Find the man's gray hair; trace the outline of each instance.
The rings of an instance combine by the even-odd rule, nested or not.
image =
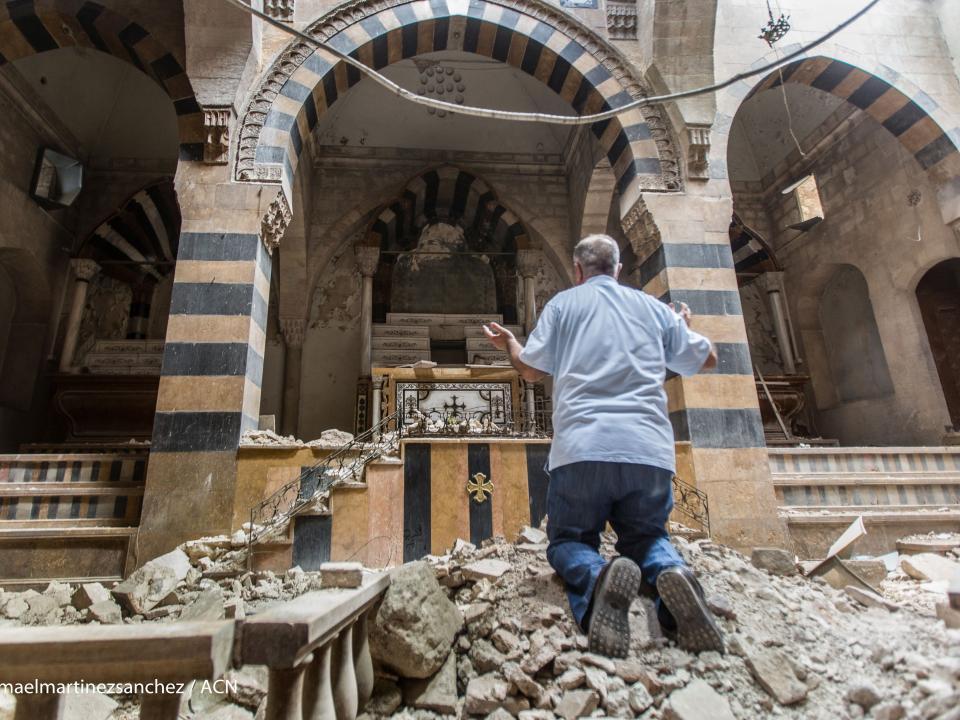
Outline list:
[[[573,255],[574,261],[580,265],[586,278],[597,275],[613,275],[620,260],[619,248],[615,240],[608,235],[600,234],[591,234],[579,241],[575,247]]]

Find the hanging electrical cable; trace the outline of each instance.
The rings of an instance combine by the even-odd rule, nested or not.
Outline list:
[[[830,31],[782,58],[755,69],[734,75],[719,83],[669,94],[639,98],[617,108],[594,114],[573,116],[500,110],[458,104],[421,96],[400,86],[382,74],[353,57],[247,5],[241,0],[223,0],[229,4],[349,64],[397,96],[414,103],[424,106],[468,116],[520,122],[533,122],[566,125],[586,125],[609,119],[621,114],[640,107],[688,98],[716,92],[744,80],[774,71],[825,42],[859,19],[881,1],[872,0],[860,10]]]

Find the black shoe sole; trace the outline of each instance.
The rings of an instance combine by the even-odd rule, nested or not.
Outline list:
[[[663,602],[677,623],[676,642],[682,649],[697,653],[710,650],[722,653],[725,651],[723,636],[710,611],[691,579],[678,572],[664,572],[657,579],[657,589]]]
[[[593,597],[593,608],[589,625],[588,638],[590,651],[604,656],[624,658],[628,655],[630,644],[629,611],[632,602],[637,597],[642,577],[639,567],[632,561],[626,558],[615,558],[599,582]]]

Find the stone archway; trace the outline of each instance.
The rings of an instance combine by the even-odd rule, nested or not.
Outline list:
[[[186,72],[174,56],[143,27],[96,3],[83,0],[36,0],[30,3],[8,2],[0,9],[0,66],[39,53],[70,47],[87,48],[104,52],[136,67],[158,83],[170,97],[177,116],[180,140],[180,160],[200,160],[204,153],[203,115]]]
[[[568,15],[533,0],[432,3],[427,0],[388,3],[358,2],[324,17],[308,30],[310,34],[376,69],[416,55],[443,50],[457,50],[482,55],[511,65],[541,81],[564,99],[579,113],[588,114],[621,106],[645,94],[645,90],[616,50]],[[238,179],[280,182],[288,196],[304,145],[322,114],[361,79],[360,73],[326,52],[297,41],[281,55],[250,102],[240,129],[236,171]],[[621,200],[621,215],[626,214],[645,189],[680,190],[681,182],[671,137],[658,108],[643,108],[591,126],[614,171]]]
[[[925,273],[916,288],[916,294],[925,329],[939,377],[950,420],[955,431],[960,425],[960,258],[953,258],[939,263]]]

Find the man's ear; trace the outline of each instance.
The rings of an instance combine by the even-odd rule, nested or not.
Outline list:
[[[574,277],[575,285],[581,285],[584,281],[584,275],[582,267],[577,261],[574,261]]]
[[[613,276],[616,279],[618,279],[623,266],[622,263],[618,263],[614,271]]]

